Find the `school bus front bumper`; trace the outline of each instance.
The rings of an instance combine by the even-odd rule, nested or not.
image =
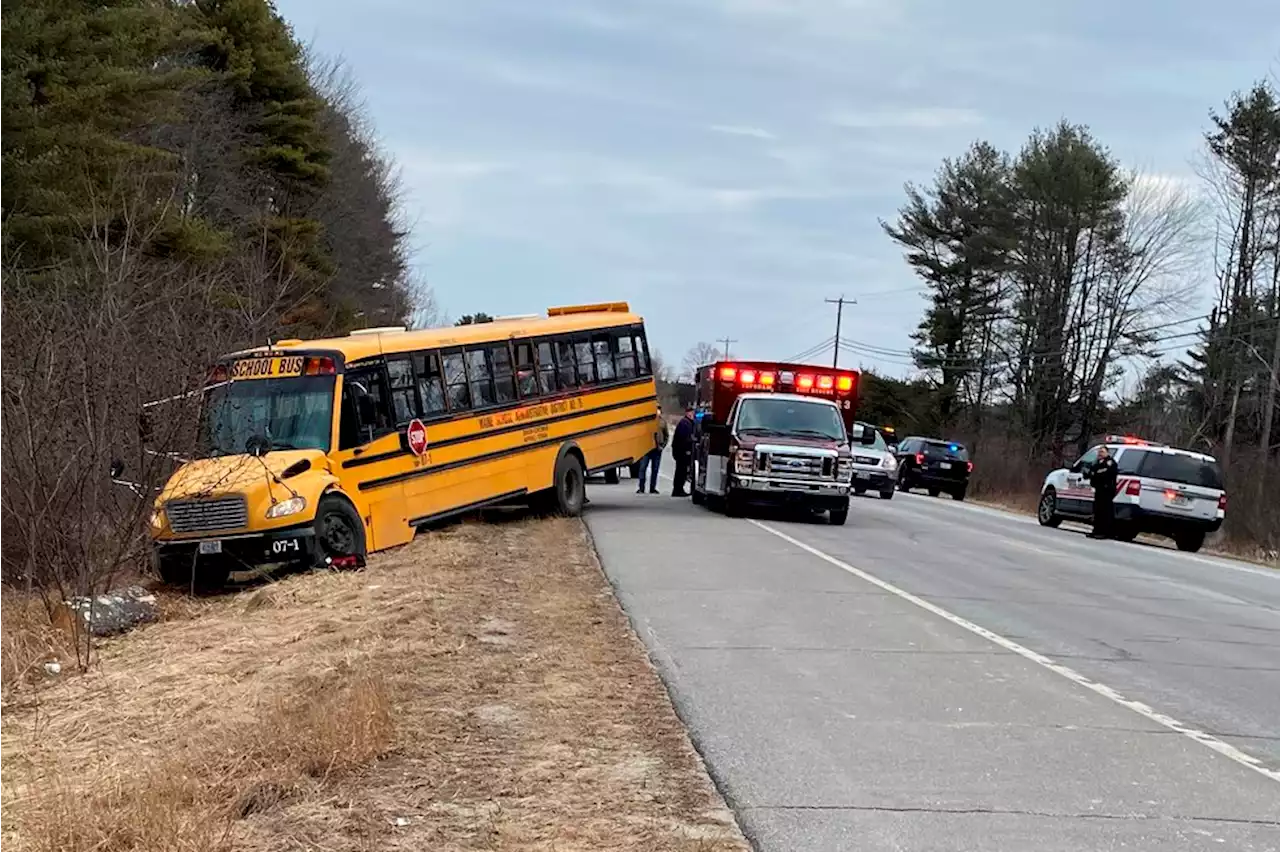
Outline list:
[[[257,532],[203,537],[198,539],[160,540],[154,542],[156,559],[163,561],[185,561],[188,565],[203,562],[219,562],[232,571],[241,571],[281,563],[311,563],[315,561],[317,552],[314,524],[308,521],[303,524]]]

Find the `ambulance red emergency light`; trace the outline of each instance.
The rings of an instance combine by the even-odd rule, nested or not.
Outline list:
[[[696,406],[703,419],[709,417],[715,422],[724,423],[736,398],[744,392],[791,393],[832,400],[839,408],[846,431],[851,434],[857,405],[860,374],[856,371],[818,367],[813,365],[758,361],[722,361],[699,369],[696,379]]]

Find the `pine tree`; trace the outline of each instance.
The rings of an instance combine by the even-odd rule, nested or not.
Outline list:
[[[940,417],[945,425],[952,422],[960,400],[972,402],[979,418],[989,381],[992,326],[1000,311],[1000,282],[1006,271],[1013,241],[1009,187],[1010,167],[1008,157],[986,142],[978,142],[957,161],[945,160],[932,186],[924,191],[908,185],[908,200],[894,225],[881,223],[888,235],[906,250],[907,261],[930,287],[930,304],[916,334],[915,361],[920,368],[938,372]]]

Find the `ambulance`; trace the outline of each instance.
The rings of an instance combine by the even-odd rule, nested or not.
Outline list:
[[[741,515],[750,504],[785,504],[827,514],[832,525],[843,525],[847,519],[855,465],[851,444],[874,445],[877,437],[874,428],[854,423],[859,376],[857,372],[790,363],[751,361],[722,361],[699,368],[696,377],[695,408],[702,416],[696,421],[692,473],[692,502],[721,509],[731,516]]]

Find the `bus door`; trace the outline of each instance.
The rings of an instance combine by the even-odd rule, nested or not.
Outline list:
[[[404,495],[404,478],[415,469],[416,458],[407,450],[404,430],[396,428],[385,364],[377,363],[348,368],[343,377],[339,414],[338,449],[333,455],[344,490],[356,501],[357,508],[363,513],[366,528],[372,539],[367,543],[370,550],[401,544],[413,539],[413,530],[408,524]]]

